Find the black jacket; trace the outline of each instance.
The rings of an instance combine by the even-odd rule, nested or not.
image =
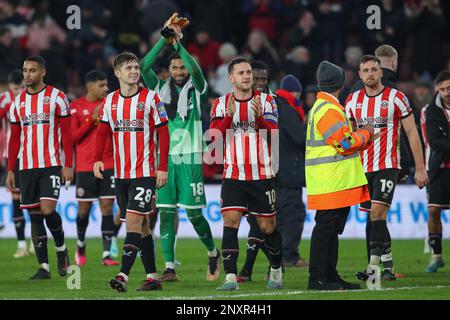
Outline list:
[[[426,133],[429,145],[431,150],[429,159],[428,160],[429,178],[431,182],[436,175],[442,162],[443,162],[446,156],[450,154],[450,142],[449,138],[450,134],[450,129],[443,105],[442,104],[439,94],[436,94],[432,102],[430,103],[425,111],[425,117]]]
[[[306,132],[306,126],[301,120],[296,110],[293,109],[284,98],[278,96],[274,96],[276,102],[278,106],[279,147],[279,169],[277,175],[277,181],[279,187],[295,188],[300,189],[305,185],[305,164],[304,160],[305,156]]]

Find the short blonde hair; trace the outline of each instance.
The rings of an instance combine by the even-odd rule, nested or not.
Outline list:
[[[375,56],[379,58],[393,58],[398,56],[396,49],[393,46],[385,44],[380,46],[375,50]]]

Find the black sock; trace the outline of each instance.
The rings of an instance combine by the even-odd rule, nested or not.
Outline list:
[[[141,260],[144,266],[146,274],[155,273],[156,273],[155,255],[154,252],[154,244],[153,239],[151,234],[141,239]]]
[[[55,244],[56,247],[62,247],[64,244],[64,232],[62,224],[62,220],[59,214],[55,211],[52,214],[45,216],[45,218],[47,226],[52,234]]]
[[[247,245],[246,256],[245,262],[243,267],[249,275],[252,273],[253,267],[258,253],[260,248],[262,247],[265,240],[265,235],[261,231],[257,223],[256,217],[250,214],[247,218],[250,227],[248,235]]]
[[[114,232],[113,236],[116,237],[117,237],[118,234],[120,230],[122,223],[120,220],[119,223],[116,225],[115,223],[114,228]]]
[[[371,247],[370,252],[371,256],[377,256],[381,258],[381,256],[383,252],[386,245],[388,236],[387,235],[387,225],[385,220],[375,220],[377,221],[372,221],[371,236],[370,247]]]
[[[141,233],[127,232],[124,243],[123,248],[122,260],[122,264],[120,272],[125,273],[123,274],[129,275],[130,272],[135,260],[136,256],[141,244]]]
[[[433,251],[433,254],[442,254],[442,233],[440,234],[431,234],[430,232],[429,237],[429,244]]]
[[[370,219],[370,214],[368,211],[367,216],[365,232],[366,230],[366,243],[367,255],[368,263],[370,260],[370,256],[371,248],[370,244],[371,238],[371,231],[372,223]]]
[[[76,220],[77,231],[78,239],[79,241],[84,242],[85,240],[85,236],[88,224],[89,224],[89,214],[90,213],[82,215],[78,214]]]
[[[223,227],[222,250],[222,255],[224,267],[225,274],[237,274],[237,261],[239,253],[238,232],[238,228],[227,227]]]
[[[392,271],[394,266],[391,252],[392,252],[391,247],[391,238],[389,230],[387,228],[387,242],[384,249],[383,254],[381,259],[383,266],[384,269],[388,269]]]
[[[277,269],[281,266],[282,257],[281,252],[281,235],[276,227],[275,229],[272,233],[268,235],[266,233],[266,237],[265,246],[268,250],[268,252],[271,258],[270,257],[271,266],[272,268]]]
[[[13,200],[13,220],[15,224],[15,227],[18,241],[24,241],[25,239],[25,218],[23,212],[20,208],[20,200]]]
[[[264,240],[251,237],[251,239],[249,236],[247,243],[246,257],[245,262],[243,268],[247,273],[248,274],[252,274],[253,267],[260,247],[260,244],[264,242]]]
[[[103,251],[110,251],[112,239],[112,237],[114,233],[114,223],[113,216],[111,215],[104,215],[103,217],[102,215],[101,229],[103,244]]]
[[[36,256],[38,260],[39,264],[46,263],[48,264],[48,259],[47,238],[47,234],[44,223],[44,219],[42,215],[38,214],[30,214],[32,240],[35,248]]]

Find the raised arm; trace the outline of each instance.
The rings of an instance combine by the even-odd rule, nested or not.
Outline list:
[[[146,86],[150,89],[154,90],[158,88],[159,84],[159,80],[156,74],[152,68],[160,53],[166,44],[166,41],[162,36],[159,40],[151,50],[150,49],[140,62],[140,69],[142,77]]]
[[[187,70],[192,77],[193,83],[195,87],[201,94],[205,94],[207,89],[207,84],[202,71],[200,67],[193,57],[192,57],[179,41],[174,41],[173,47],[177,52],[180,56],[185,65]]]

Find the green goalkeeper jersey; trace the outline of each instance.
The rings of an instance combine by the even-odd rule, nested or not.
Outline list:
[[[202,152],[206,146],[202,138],[201,105],[206,99],[207,93],[207,83],[200,68],[196,62],[181,44],[177,42],[173,46],[182,59],[185,66],[190,75],[189,79],[183,87],[170,85],[171,78],[165,81],[159,79],[152,69],[153,64],[166,44],[162,37],[146,55],[140,63],[141,74],[145,84],[148,88],[156,91],[161,99],[166,105],[170,103],[171,97],[171,89],[175,88],[179,94],[176,114],[173,119],[169,119],[168,123],[170,136],[170,147],[169,154],[186,154]]]

